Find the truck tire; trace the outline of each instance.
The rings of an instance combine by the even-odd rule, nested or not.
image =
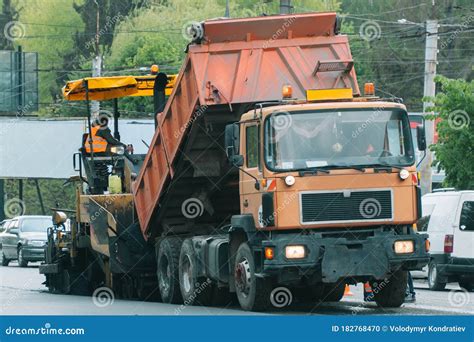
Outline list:
[[[167,237],[162,240],[158,248],[157,257],[157,276],[159,288],[162,300],[164,303],[175,304],[180,304],[182,301],[182,297],[180,292],[179,279],[179,258],[182,239],[172,237]]]
[[[181,247],[179,262],[179,280],[180,290],[184,304],[187,305],[197,305],[208,306],[212,305],[212,299],[213,285],[210,280],[204,277],[198,277],[198,259],[192,243],[192,239],[186,239],[183,243]]]
[[[243,310],[250,311],[263,311],[270,307],[270,296],[272,288],[271,282],[267,279],[255,277],[256,271],[254,256],[250,247],[247,243],[242,243],[239,247],[237,251],[234,266],[234,274],[236,289],[236,294],[240,305]]]
[[[23,249],[22,246],[19,246],[18,249],[18,263],[20,267],[27,267],[28,265],[28,261],[24,259],[23,253]]]
[[[437,291],[441,291],[445,289],[446,283],[440,281],[439,275],[436,263],[432,260],[429,264],[428,275],[428,285],[430,290]]]
[[[2,266],[8,266],[10,261],[5,255],[3,252],[3,248],[0,248],[0,253],[2,260]]]
[[[384,280],[380,281],[373,282],[370,284],[372,287],[374,295],[374,299],[378,306],[385,308],[392,308],[399,307],[403,304],[405,300],[408,276],[408,272],[401,269],[392,272],[392,273],[386,282]],[[382,288],[381,284],[385,285]]]
[[[459,286],[469,292],[472,292],[474,289],[474,282],[470,281],[462,280],[464,281],[459,281]]]

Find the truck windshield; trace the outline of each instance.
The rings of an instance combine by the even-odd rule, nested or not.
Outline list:
[[[275,112],[265,120],[265,161],[268,168],[274,171],[291,171],[315,168],[348,167],[353,166],[366,167],[383,165],[408,166],[414,164],[414,154],[408,118],[406,112],[398,109],[391,110],[375,108],[359,110],[349,109],[317,111]]]

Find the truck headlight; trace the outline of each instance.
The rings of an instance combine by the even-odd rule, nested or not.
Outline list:
[[[122,155],[124,154],[125,150],[123,146],[112,146],[110,149],[111,153],[115,154]]]
[[[294,176],[291,175],[287,175],[285,179],[285,183],[287,186],[291,186],[295,184],[296,180]]]
[[[408,178],[410,175],[409,171],[405,169],[401,169],[403,170],[400,170],[399,175],[400,179],[404,180]]]
[[[414,251],[414,244],[412,240],[398,240],[400,241],[395,241],[394,246],[394,250],[396,254],[406,254],[413,253]]]
[[[288,259],[300,259],[305,258],[306,254],[306,251],[304,246],[302,245],[290,245],[285,247],[285,257]]]

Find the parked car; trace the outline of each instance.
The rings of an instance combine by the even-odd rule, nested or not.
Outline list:
[[[11,221],[11,219],[7,219],[0,222],[0,235],[5,232],[8,226]]]
[[[4,237],[7,233],[10,223],[13,220],[9,219],[7,219],[0,222],[0,257],[3,265],[4,260],[2,247],[3,235]]]
[[[474,285],[474,191],[444,191],[428,194],[422,197],[422,211],[424,216],[418,224],[420,231],[425,231],[429,234],[431,259],[428,268],[428,285],[431,290],[443,290],[448,282],[458,282],[461,287],[469,291],[473,291]]]
[[[47,239],[47,228],[52,225],[51,216],[25,216],[14,217],[7,223],[6,230],[0,234],[0,238],[2,265],[7,267],[11,260],[18,260],[20,267],[26,267],[29,262],[44,260],[44,249]]]

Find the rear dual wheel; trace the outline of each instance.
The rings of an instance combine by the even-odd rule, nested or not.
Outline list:
[[[158,248],[157,257],[157,276],[160,293],[163,303],[177,304],[182,302],[182,298],[180,290],[179,275],[179,264],[180,252],[182,241],[181,239],[173,237],[167,237],[162,240]]]
[[[182,245],[179,260],[179,282],[181,294],[185,305],[198,305],[209,306],[213,304],[213,285],[210,280],[204,277],[199,277],[198,272],[199,262],[197,254],[194,249],[191,239],[186,239]]]

